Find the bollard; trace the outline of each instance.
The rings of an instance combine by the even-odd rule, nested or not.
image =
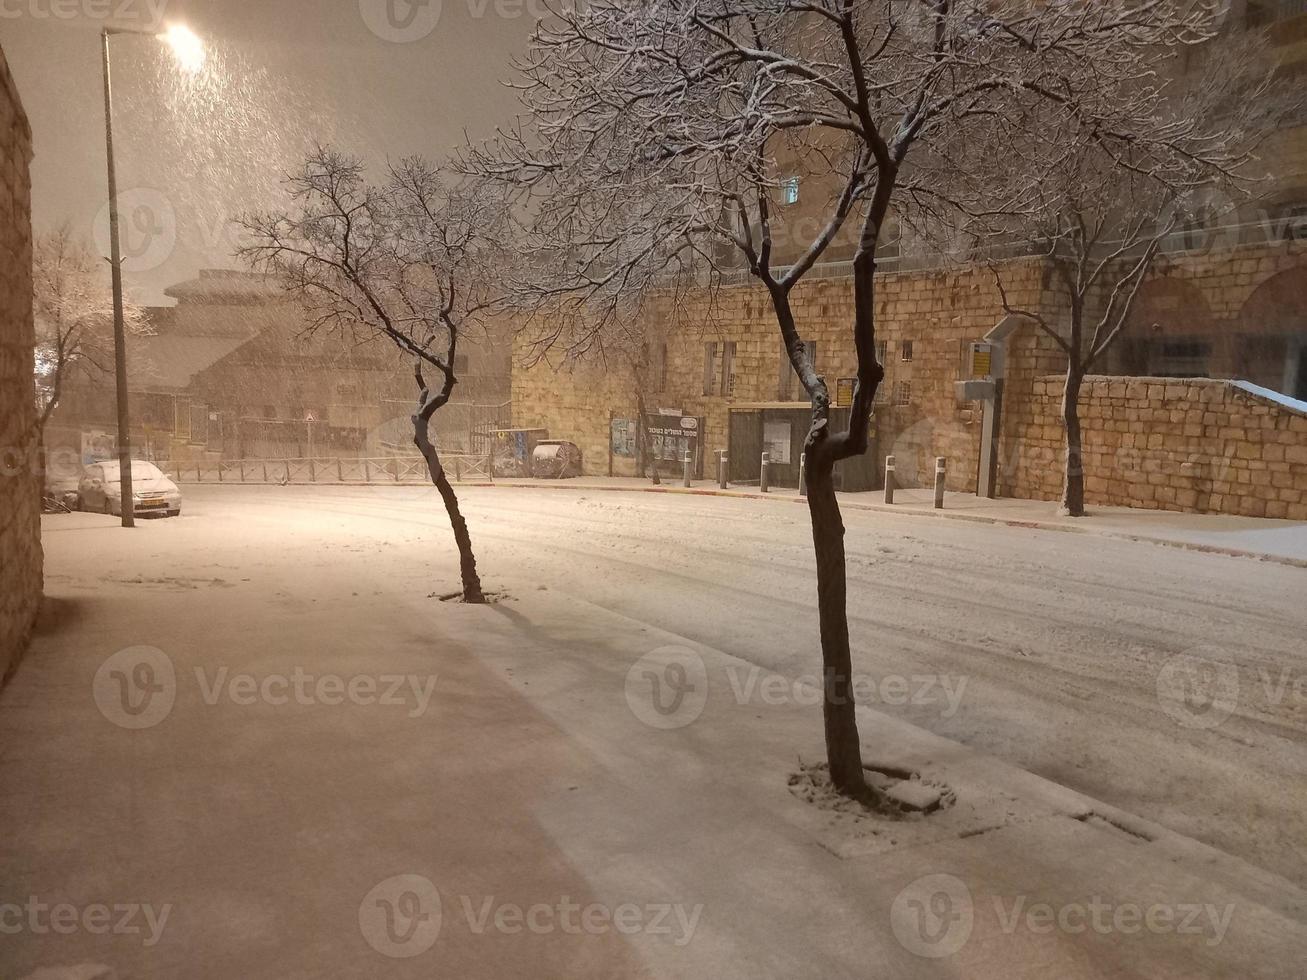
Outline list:
[[[263,482],[266,484],[268,481],[267,463],[265,459],[262,463],[262,472]]]
[[[895,456],[886,456],[885,463],[884,494],[884,502],[887,504],[894,504],[894,494],[896,482],[896,471]]]
[[[727,489],[728,481],[727,476],[728,454],[724,449],[719,452],[719,470],[718,474],[719,488],[723,490]]]
[[[683,487],[688,488],[691,486],[692,461],[692,454],[688,451],[684,454],[683,467]]]
[[[770,454],[767,450],[761,453],[760,474],[760,492],[765,493],[769,492],[769,482]]]
[[[934,506],[935,509],[943,509],[944,505],[944,501],[946,470],[946,457],[937,457],[935,463]]]
[[[807,496],[806,479],[806,453],[800,453],[798,481],[798,492],[800,496]]]

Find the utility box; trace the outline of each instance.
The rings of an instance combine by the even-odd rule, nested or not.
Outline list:
[[[995,398],[996,382],[988,379],[974,379],[955,382],[955,392],[958,403],[961,404],[973,401],[982,401]]]

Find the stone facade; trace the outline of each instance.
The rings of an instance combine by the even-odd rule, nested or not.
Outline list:
[[[1302,509],[1307,476],[1293,461],[1307,443],[1295,412],[1226,383],[1176,379],[1113,379],[1085,384],[1082,419],[1085,435],[1088,503],[1307,519]],[[927,485],[933,477],[933,457],[947,457],[949,490],[975,491],[982,417],[978,403],[957,403],[954,384],[963,377],[965,350],[1004,317],[992,272],[987,266],[945,270],[883,273],[877,276],[877,335],[887,373],[873,418],[874,457],[896,456],[900,485]],[[758,287],[739,284],[685,305],[675,324],[654,308],[647,317],[650,354],[646,378],[646,406],[703,418],[704,473],[711,475],[714,452],[728,448],[731,411],[805,406],[796,378],[783,385],[779,334],[767,295]],[[1211,336],[1231,374],[1239,375],[1243,347],[1264,351],[1264,337],[1277,337],[1275,372],[1288,375],[1288,354],[1307,341],[1307,249],[1301,241],[1167,254],[1151,274],[1139,312],[1122,340],[1166,334]],[[1065,356],[1031,323],[1009,338],[998,490],[1005,496],[1056,498],[1062,486],[1060,402]],[[633,373],[622,364],[524,365],[515,363],[512,388],[514,425],[547,428],[551,437],[572,439],[582,446],[587,474],[634,475],[636,460],[608,454],[610,418],[636,418]],[[853,373],[851,280],[827,277],[802,283],[792,296],[802,336],[815,343],[818,369],[833,387]],[[1053,323],[1064,317],[1064,304],[1046,265],[1036,258],[1006,262],[1001,272],[1012,305],[1040,312]],[[1179,291],[1213,313],[1208,321],[1189,317],[1194,306],[1157,300]]]
[[[0,49],[0,454],[0,604],[0,683],[7,679],[16,667],[36,617],[41,597],[43,556],[40,539],[40,492],[35,461],[38,457],[33,364],[32,269],[29,166],[32,155],[31,132],[4,54]]]
[[[1092,377],[1085,380],[1080,399],[1087,503],[1179,511],[1307,520],[1307,404],[1273,400],[1230,380]],[[1059,418],[1063,378],[1038,378],[1022,420],[1014,426],[1005,461],[1014,496],[1042,499],[1058,499],[1062,486],[1063,438]]]

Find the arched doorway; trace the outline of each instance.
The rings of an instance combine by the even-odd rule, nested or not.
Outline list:
[[[1196,377],[1219,376],[1229,357],[1228,350],[1200,288],[1184,280],[1163,276],[1144,283],[1135,301],[1127,327],[1109,358],[1109,373],[1125,375],[1160,377]]]
[[[1307,398],[1307,265],[1277,274],[1259,286],[1241,309],[1238,320],[1239,336],[1232,376],[1299,398]]]

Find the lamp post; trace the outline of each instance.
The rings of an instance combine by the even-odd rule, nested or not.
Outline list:
[[[123,527],[134,527],[134,495],[132,481],[125,333],[117,189],[112,130],[112,93],[109,48],[110,36],[120,34],[133,34],[159,38],[170,44],[183,67],[190,71],[196,71],[202,66],[204,58],[203,48],[197,37],[185,27],[175,25],[163,34],[125,28],[103,28],[102,33],[102,49],[109,207],[110,255],[114,316],[114,351],[120,490],[121,523]]]

